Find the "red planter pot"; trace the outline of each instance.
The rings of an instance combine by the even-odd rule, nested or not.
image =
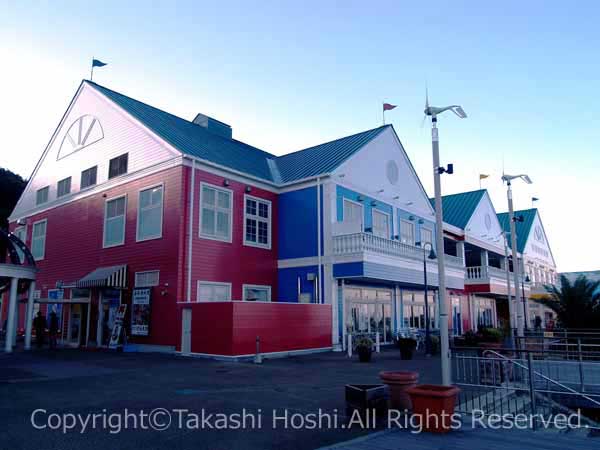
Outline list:
[[[381,371],[379,375],[383,383],[389,386],[390,390],[390,404],[391,408],[399,410],[412,410],[412,405],[410,397],[407,392],[408,389],[417,385],[419,377],[418,372],[404,371]]]
[[[409,395],[413,406],[413,415],[420,417],[420,423],[423,430],[436,433],[445,433],[450,431],[452,422],[451,417],[454,412],[456,399],[460,390],[457,386],[427,385],[423,384],[407,389]]]

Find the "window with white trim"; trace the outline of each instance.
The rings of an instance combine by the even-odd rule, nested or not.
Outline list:
[[[13,234],[18,238],[25,244],[26,242],[26,228],[25,226],[21,226],[14,229]],[[19,256],[20,261],[23,262],[24,260],[24,255],[23,251],[19,248],[16,248],[17,252]]]
[[[400,238],[401,242],[410,245],[415,245],[415,226],[413,222],[404,220],[400,220]]]
[[[137,230],[137,241],[159,238],[162,236],[163,208],[163,185],[156,186],[140,191],[139,196]]]
[[[424,227],[421,227],[420,234],[421,232],[421,237],[420,241],[421,243],[421,247],[425,247],[425,244],[428,243],[433,245],[433,234],[432,230]]]
[[[127,153],[114,158],[109,161],[109,169],[108,178],[110,179],[127,173],[128,169],[128,155]]]
[[[361,204],[345,199],[344,198],[343,205],[343,223],[349,223],[356,224],[359,228],[360,231],[362,231],[363,217],[363,208]]]
[[[232,196],[232,191],[214,186],[201,183],[200,216],[200,237],[224,241],[231,242],[232,238],[232,209],[233,205]]]
[[[36,191],[36,205],[40,205],[45,203],[48,202],[49,192],[49,187],[47,186]]]
[[[126,207],[126,196],[116,198],[106,201],[105,208],[104,232],[103,247],[109,247],[123,244],[125,239]]]
[[[70,193],[71,191],[71,177],[69,177],[58,181],[57,188],[57,197],[61,197],[66,195]]]
[[[384,212],[373,209],[372,211],[373,233],[376,236],[382,237],[388,239],[390,238],[390,216]]]
[[[243,301],[252,301],[271,302],[271,286],[255,285],[243,285]]]
[[[246,195],[245,198],[244,245],[248,245],[269,248],[271,247],[271,202],[269,201]]]
[[[135,287],[151,287],[159,285],[159,280],[160,274],[159,270],[153,270],[149,271],[135,272]]]
[[[33,224],[32,235],[31,248],[31,252],[35,260],[40,260],[44,259],[45,255],[45,246],[47,227],[47,220],[43,220]]]
[[[231,284],[229,283],[216,282],[198,281],[197,298],[197,302],[210,302],[227,301],[231,301]]]
[[[81,176],[80,189],[84,189],[94,185],[97,183],[97,165],[81,172]]]

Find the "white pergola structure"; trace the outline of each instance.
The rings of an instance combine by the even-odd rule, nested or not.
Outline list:
[[[33,314],[35,283],[37,269],[28,248],[14,235],[0,230],[0,240],[2,241],[0,246],[6,253],[0,256],[0,287],[8,287],[8,315],[6,324],[5,347],[5,352],[11,352],[16,342],[17,330],[17,325],[19,287],[26,283],[28,295],[25,326],[25,349],[31,349],[31,341]]]

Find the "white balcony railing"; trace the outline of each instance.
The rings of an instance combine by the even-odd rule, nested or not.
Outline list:
[[[333,254],[340,255],[365,252],[372,252],[377,254],[421,260],[423,259],[423,248],[403,243],[397,240],[388,239],[368,233],[361,232],[361,233],[346,234],[333,237]],[[445,254],[444,256],[446,263],[456,266],[463,267],[463,262],[461,258],[454,256]]]
[[[473,266],[471,267],[466,267],[466,281],[469,282],[489,282],[490,277],[497,278],[504,280],[506,279],[506,270],[491,266]],[[510,272],[511,282],[512,284],[512,272]]]

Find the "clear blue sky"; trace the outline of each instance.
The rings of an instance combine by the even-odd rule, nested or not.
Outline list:
[[[505,192],[500,180],[503,162],[507,172],[527,172],[536,183],[530,187],[514,185],[517,207],[529,208],[531,195],[542,199],[538,204],[560,270],[591,270],[600,268],[600,241],[595,232],[600,222],[598,169],[600,165],[598,142],[600,47],[600,6],[595,2],[506,1],[502,2],[391,2],[266,2],[145,2],[90,2],[4,3],[0,20],[0,92],[3,147],[0,153],[0,164],[28,177],[81,79],[88,78],[92,55],[110,64],[96,71],[95,81],[189,119],[201,111],[233,125],[235,138],[279,154],[381,125],[381,100],[400,105],[388,114],[430,194],[432,185],[429,131],[420,127],[426,81],[433,104],[462,103],[470,118],[461,121],[452,115],[440,119],[442,160],[455,163],[456,174],[443,179],[445,194],[478,188],[478,173],[492,174],[483,184],[489,189],[498,211],[506,210]]]

